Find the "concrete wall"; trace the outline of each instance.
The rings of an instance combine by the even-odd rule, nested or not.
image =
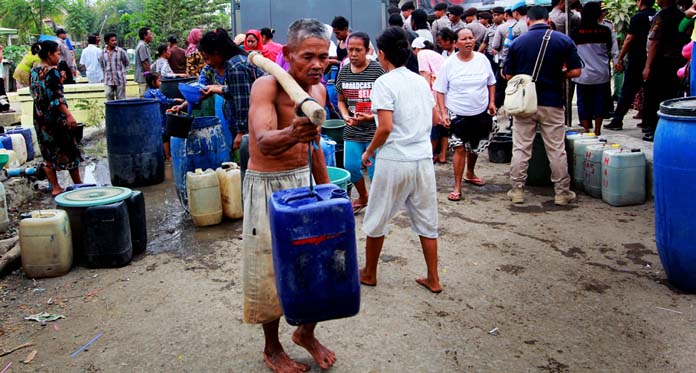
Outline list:
[[[249,29],[260,29],[264,27],[273,27],[276,31],[274,41],[284,44],[287,40],[287,29],[293,21],[303,18],[315,18],[326,24],[330,24],[334,17],[340,15],[345,17],[349,20],[352,30],[366,32],[372,37],[374,43],[375,37],[386,27],[386,6],[383,0],[303,0],[299,1],[277,0],[240,0],[238,9],[233,3],[232,25],[235,34],[244,32]]]

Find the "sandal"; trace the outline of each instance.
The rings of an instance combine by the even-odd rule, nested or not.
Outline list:
[[[487,183],[484,180],[478,177],[474,177],[476,178],[468,179],[469,178],[464,178],[464,181],[473,185],[478,186],[483,186]]]
[[[358,213],[367,207],[367,203],[363,203],[353,202],[352,205],[353,213],[356,214]]]
[[[457,192],[452,192],[448,195],[447,199],[450,201],[455,201],[453,202],[461,201],[461,193]]]

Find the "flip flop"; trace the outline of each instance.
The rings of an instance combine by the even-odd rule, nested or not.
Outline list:
[[[447,199],[450,201],[455,201],[453,202],[461,201],[461,193],[456,192],[452,192],[448,195]]]
[[[353,203],[352,206],[354,214],[356,214],[360,212],[367,207],[367,204],[365,203]]]
[[[470,179],[464,177],[464,181],[473,185],[478,186],[483,186],[487,183],[484,180],[478,177]]]

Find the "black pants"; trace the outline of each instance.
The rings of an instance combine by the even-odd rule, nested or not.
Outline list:
[[[5,83],[3,78],[0,78],[0,112],[2,112],[6,111],[10,109],[10,105],[9,100],[6,94],[5,87]]]
[[[630,61],[630,59],[624,72],[624,80],[619,100],[616,106],[614,118],[621,121],[631,107],[638,92],[643,85],[642,72],[645,66],[645,61],[641,60],[637,61]]]
[[[496,74],[496,80],[495,103],[496,107],[499,108],[503,106],[505,97],[505,90],[507,86],[507,79],[501,75],[504,71],[502,66],[502,64],[498,70],[501,74]]]
[[[72,71],[68,65],[66,61],[60,61],[58,65],[58,69],[60,72],[64,72],[65,77],[63,83],[64,84],[75,84],[75,82]]]
[[[658,117],[657,113],[659,109],[660,103],[666,100],[683,96],[683,91],[681,83],[676,71],[685,64],[685,59],[665,58],[657,58],[652,64],[649,77],[645,84],[645,92],[643,116],[643,123],[648,128],[655,130],[658,122]]]

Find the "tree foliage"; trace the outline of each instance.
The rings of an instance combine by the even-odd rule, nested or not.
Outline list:
[[[56,19],[62,19],[64,4],[62,0],[0,0],[0,26],[18,29],[22,39],[26,40],[29,35],[37,35],[41,33],[43,28],[42,18],[49,17]]]
[[[608,13],[608,18],[613,22],[615,30],[621,38],[625,37],[628,30],[630,19],[638,10],[635,0],[605,0],[604,3]]]

